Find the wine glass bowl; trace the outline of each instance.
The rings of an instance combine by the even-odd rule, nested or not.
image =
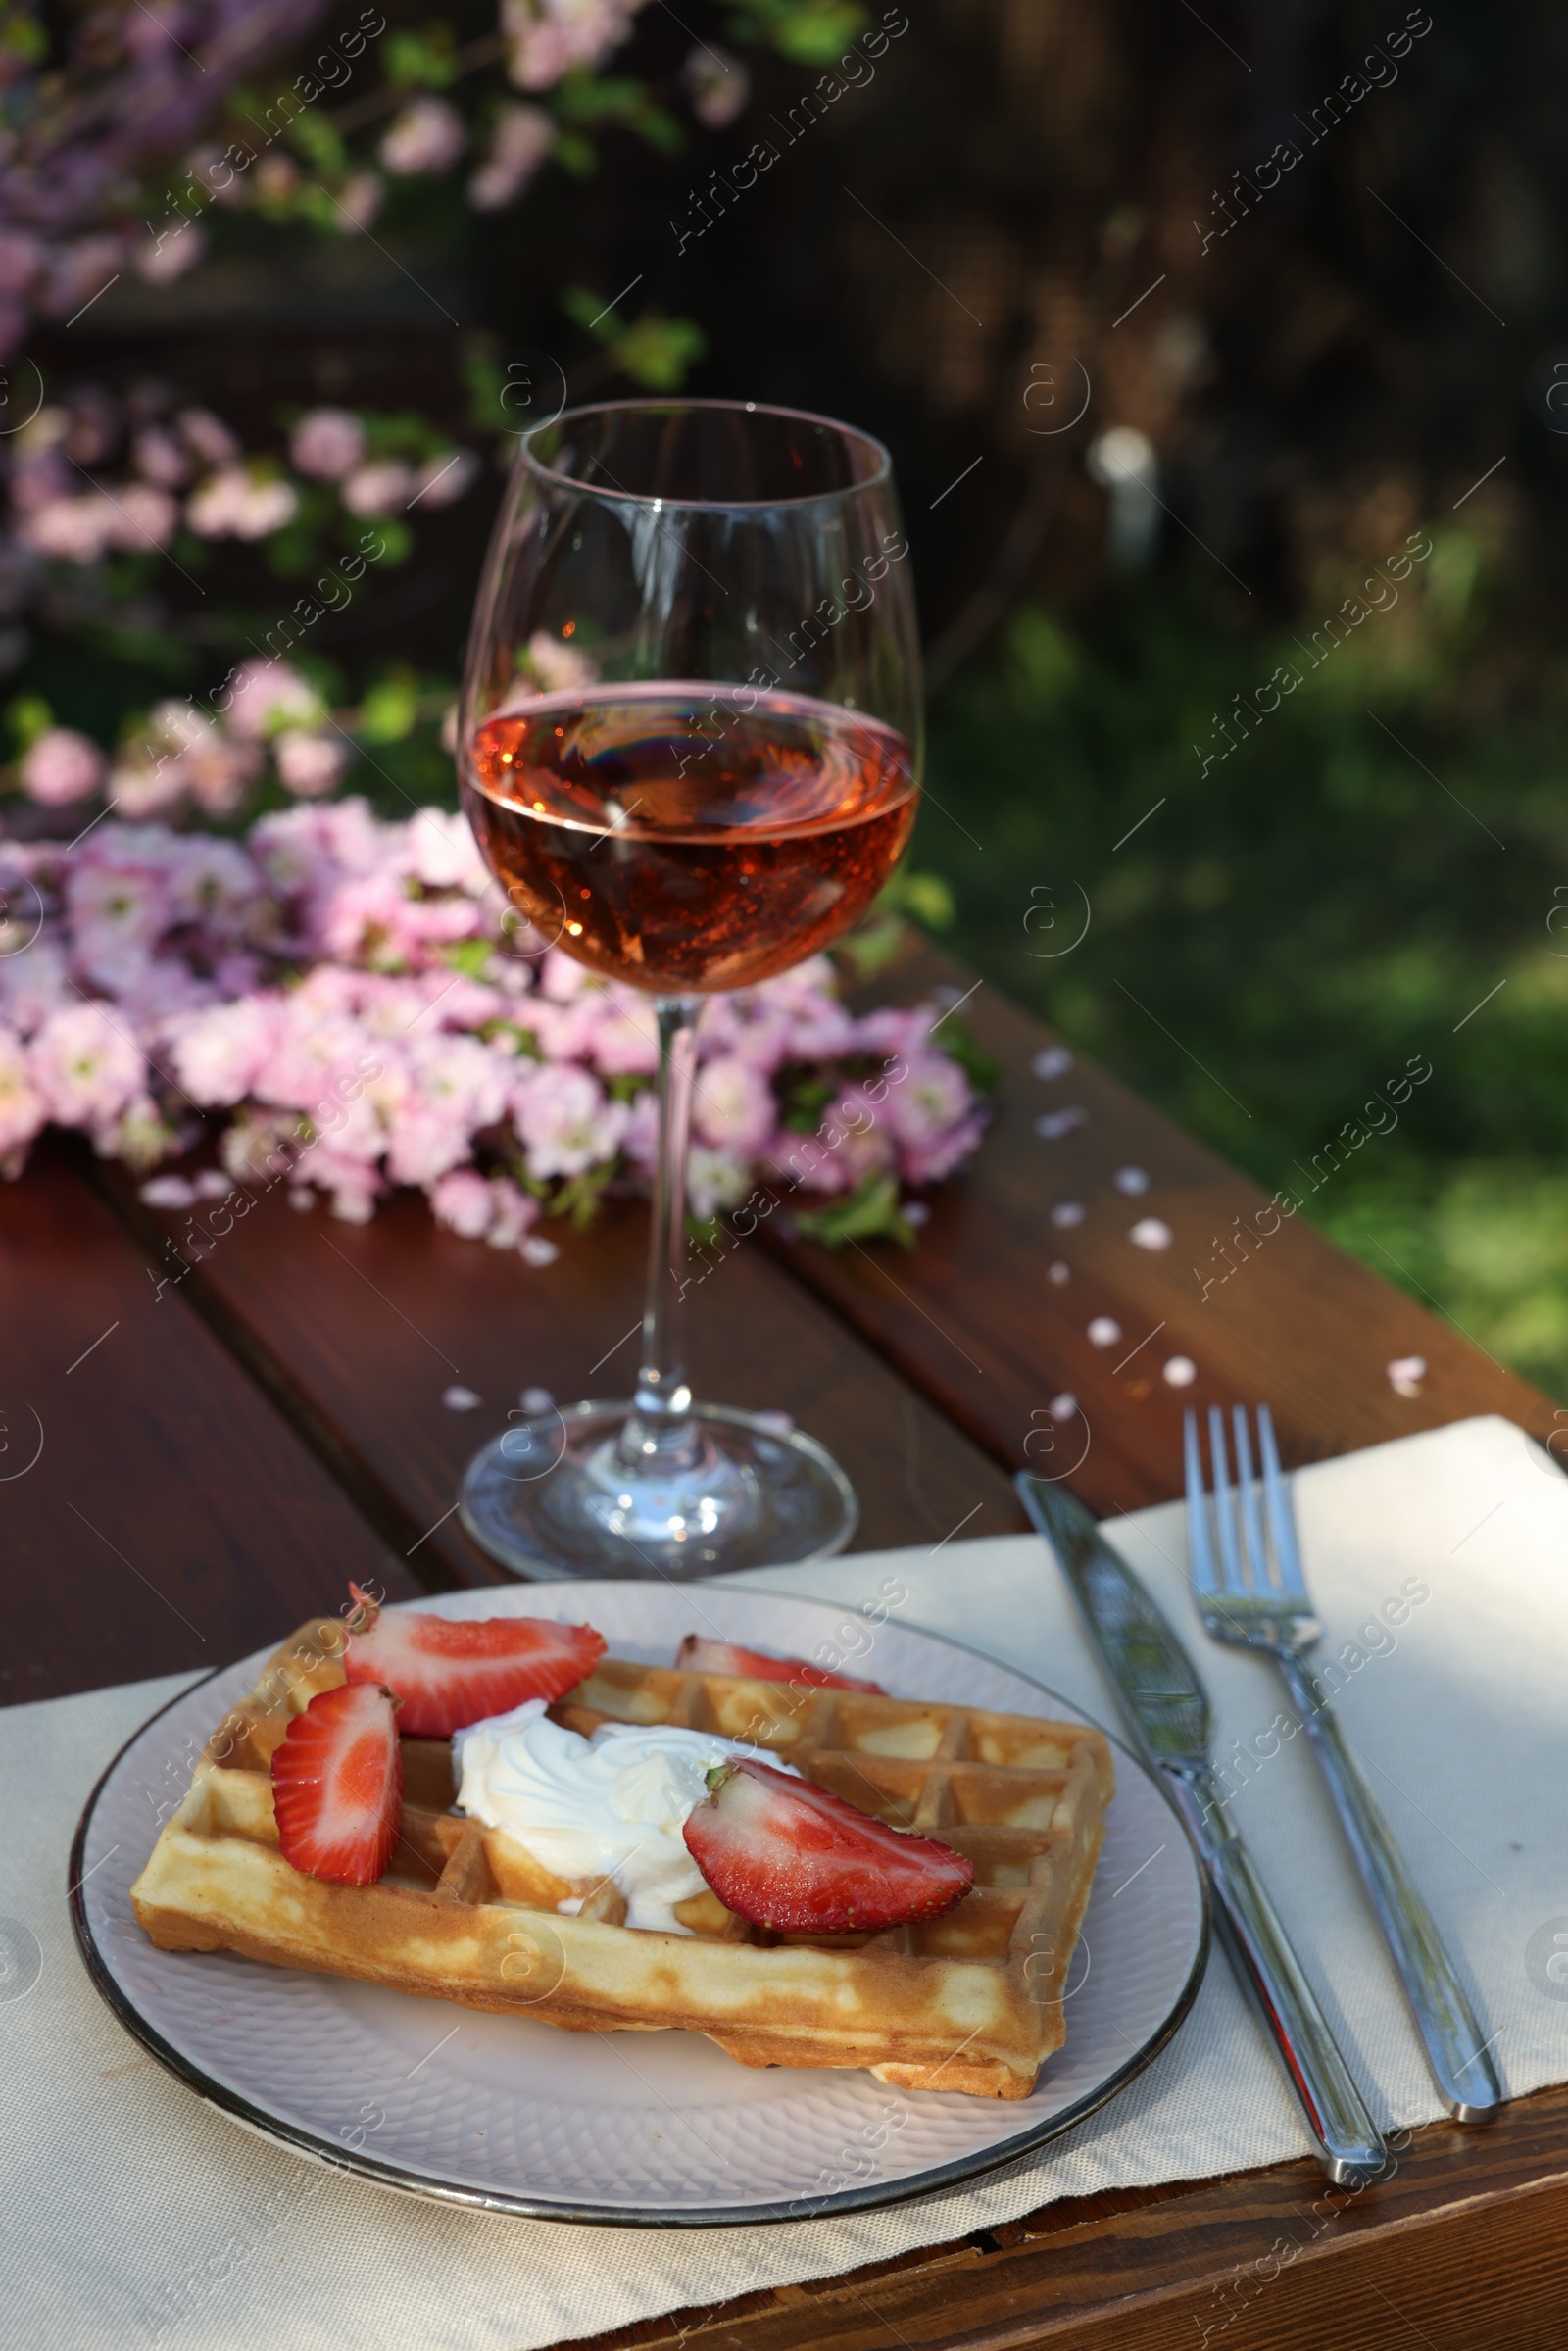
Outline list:
[[[486,861],[533,930],[596,971],[647,991],[659,1032],[661,1134],[641,1370],[632,1403],[583,1405],[492,1442],[469,1467],[463,1493],[465,1523],[484,1546],[519,1574],[695,1574],[831,1554],[855,1527],[854,1492],[819,1445],[764,1416],[694,1403],[681,1367],[678,1334],[686,1237],[686,1156],[703,996],[766,980],[829,945],[862,915],[904,854],[917,808],[921,743],[918,652],[906,552],[886,453],[874,439],[829,420],[750,403],[644,401],[572,411],[523,438],[488,557],[470,641],[459,725],[463,799]]]

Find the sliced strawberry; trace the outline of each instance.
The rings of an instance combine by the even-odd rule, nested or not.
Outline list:
[[[292,1722],[271,1762],[273,1799],[282,1854],[299,1871],[335,1884],[368,1885],[379,1879],[388,1865],[398,1833],[404,1770],[392,1697],[385,1690],[360,1685],[321,1690]]]
[[[781,1657],[720,1641],[689,1635],[683,1641],[675,1661],[677,1668],[817,1688],[833,1688],[886,1695],[879,1684],[834,1672],[793,1657]]]
[[[403,1702],[398,1728],[407,1737],[443,1738],[486,1717],[509,1711],[530,1698],[556,1699],[581,1681],[605,1652],[605,1639],[591,1628],[518,1617],[466,1621],[401,1609],[386,1613],[351,1583],[357,1606],[346,1621],[345,1669],[349,1684],[381,1684]]]
[[[685,1824],[685,1841],[705,1879],[726,1907],[752,1922],[784,1933],[823,1935],[881,1929],[945,1911],[968,1891],[975,1876],[971,1860],[929,1838],[894,1829],[824,1788],[746,1758],[709,1772],[710,1799],[696,1807]]]

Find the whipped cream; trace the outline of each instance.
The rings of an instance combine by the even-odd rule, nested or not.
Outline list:
[[[455,1735],[454,1747],[460,1774],[459,1804],[464,1812],[512,1837],[557,1877],[576,1882],[611,1877],[625,1899],[629,1928],[690,1933],[674,1916],[675,1905],[705,1890],[706,1882],[683,1841],[684,1822],[708,1793],[705,1775],[715,1763],[748,1756],[796,1777],[792,1767],[768,1750],[689,1729],[615,1723],[602,1725],[588,1738],[551,1722],[543,1699],[531,1699],[510,1712],[481,1721]],[[576,1912],[580,1896],[561,1902],[562,1911]]]

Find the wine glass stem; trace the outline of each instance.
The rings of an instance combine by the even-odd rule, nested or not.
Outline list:
[[[687,1169],[697,1053],[697,1023],[704,1002],[699,996],[656,998],[660,1054],[658,1153],[652,1205],[651,1242],[642,1336],[642,1352],[633,1413],[623,1429],[618,1449],[626,1468],[651,1475],[689,1465],[696,1455],[700,1437],[691,1419],[692,1395],[685,1375],[682,1335],[687,1250]]]

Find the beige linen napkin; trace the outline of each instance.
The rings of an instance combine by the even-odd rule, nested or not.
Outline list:
[[[6,2306],[10,2340],[91,2351],[166,2343],[200,2351],[523,2351],[745,2291],[823,2277],[1014,2218],[1055,2197],[1261,2165],[1307,2150],[1272,2058],[1217,1957],[1190,2020],[1164,2054],[1106,2110],[1009,2169],[915,2203],[821,2221],[695,2231],[625,2231],[482,2216],[404,2197],[312,2165],[204,2106],[131,2042],[92,1992],[74,1947],[64,1900],[69,1843],[80,1806],[108,1757],[183,1677],[0,1712],[0,1774],[9,1859],[0,1897],[0,2073],[7,2111],[0,2175],[12,2257]],[[1568,1669],[1568,1480],[1512,1425],[1485,1418],[1314,1466],[1296,1482],[1307,1572],[1344,1682],[1340,1711],[1471,1986],[1512,2094],[1568,2078],[1568,1778],[1563,1694]],[[1211,1690],[1241,1823],[1377,2112],[1387,2124],[1416,2125],[1440,2113],[1396,1984],[1302,1739],[1270,1737],[1284,1697],[1266,1662],[1205,1642],[1186,1592],[1182,1511],[1173,1505],[1119,1522],[1114,1535],[1189,1643]],[[854,1605],[892,1568],[910,1590],[903,1618],[988,1650],[1119,1727],[1053,1565],[1033,1537],[1011,1537],[841,1560],[741,1580]]]

